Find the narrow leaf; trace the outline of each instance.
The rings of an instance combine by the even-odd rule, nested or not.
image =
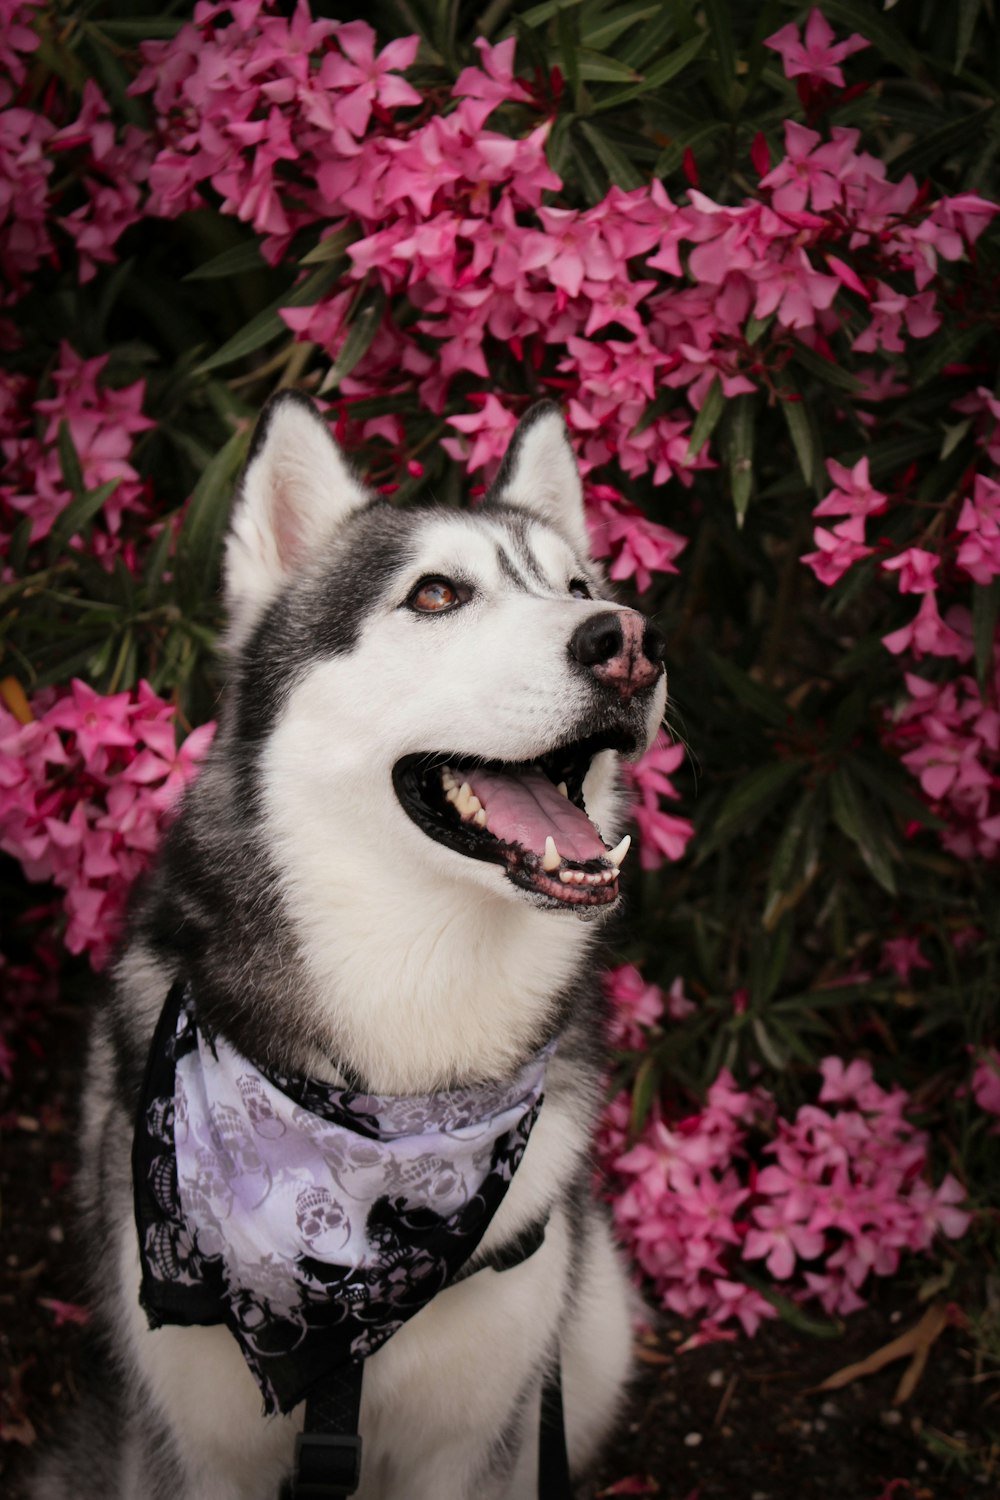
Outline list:
[[[893,174],[903,175],[910,173],[921,175],[945,164],[950,155],[971,143],[984,137],[989,131],[995,105],[991,103],[957,120],[951,121],[933,130],[922,133],[920,139],[893,161]]]
[[[828,359],[800,342],[795,344],[795,360],[799,365],[824,383],[835,387],[853,395],[859,395],[864,389],[860,380],[836,361]]]
[[[874,807],[853,778],[844,767],[836,767],[830,779],[831,805],[834,818],[843,833],[854,843],[875,879],[889,893],[895,895],[897,888],[892,862],[892,851],[879,826]]]
[[[740,828],[752,828],[758,824],[784,790],[802,771],[802,762],[797,760],[771,762],[758,767],[746,775],[730,791],[716,815],[712,825],[711,843],[717,843],[719,834],[733,832]]]
[[[360,307],[353,320],[341,349],[320,387],[321,394],[336,388],[353,370],[369,350],[381,326],[385,305],[385,294],[379,285]]]
[[[953,67],[953,72],[957,74],[961,69],[971,46],[976,25],[983,0],[959,0],[955,61]]]
[[[49,560],[54,560],[73,536],[77,534],[101,509],[109,497],[118,487],[120,479],[116,478],[91,491],[78,495],[59,514],[47,538],[46,549]]]
[[[725,408],[725,400],[720,377],[716,376],[706,394],[692,426],[687,455],[688,460],[696,458],[714,430]]]
[[[192,494],[178,539],[176,557],[176,568],[183,598],[187,608],[198,606],[206,599],[214,582],[222,540],[228,515],[232,481],[249,443],[249,431],[241,431],[233,434],[205,469]]]
[[[705,658],[715,672],[739,703],[748,708],[758,717],[779,728],[786,729],[795,716],[782,698],[752,678],[728,658],[708,651]]]
[[[995,635],[1000,605],[1000,577],[995,576],[987,586],[975,585],[973,591],[973,629],[975,652],[976,675],[981,688],[985,688],[987,679],[993,660]]]
[[[251,240],[233,246],[208,260],[190,272],[183,278],[185,282],[235,277],[246,272],[267,269],[266,263],[261,255],[259,241]]]
[[[753,458],[756,406],[755,398],[749,394],[741,394],[731,404],[728,451],[730,484],[737,524],[742,527],[753,489]]]
[[[631,68],[615,59],[583,47],[576,47],[576,57],[578,76],[587,81],[635,84],[640,76]]]
[[[86,492],[85,480],[68,421],[63,419],[59,421],[57,444],[61,471],[64,483],[75,497],[83,497]]]
[[[593,125],[582,119],[579,124],[582,133],[605,169],[611,181],[627,191],[643,185],[645,179],[636,169],[627,155],[615,145]]]
[[[600,53],[624,32],[639,22],[651,20],[660,14],[661,4],[650,4],[648,0],[633,0],[633,3],[625,4],[601,16],[597,20],[584,25],[580,40],[588,48]]]
[[[594,113],[623,105],[667,84],[690,63],[702,49],[707,39],[707,34],[702,32],[683,45],[644,74],[641,82],[599,100],[594,106]]]
[[[804,401],[781,401],[781,409],[789,431],[803,478],[810,487],[816,487],[822,474],[821,453],[813,423]]]

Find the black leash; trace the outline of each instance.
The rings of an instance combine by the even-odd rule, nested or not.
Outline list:
[[[358,1431],[364,1361],[357,1359],[315,1382],[306,1398],[304,1428],[296,1440],[294,1474],[283,1486],[279,1500],[345,1500],[355,1493],[360,1482],[362,1440]],[[554,1370],[542,1386],[537,1500],[573,1500],[566,1440],[560,1363],[558,1358]],[[487,1258],[486,1265],[501,1272],[520,1264],[538,1249],[544,1238],[545,1222],[526,1230],[511,1244]]]

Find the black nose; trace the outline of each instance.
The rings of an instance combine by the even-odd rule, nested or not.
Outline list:
[[[664,662],[666,656],[667,644],[666,640],[662,633],[650,621],[645,628],[642,644],[643,655],[650,661],[656,663]]]
[[[619,616],[613,612],[593,615],[576,629],[570,639],[569,648],[571,655],[583,665],[591,666],[608,662],[621,653],[624,648],[623,635]]]

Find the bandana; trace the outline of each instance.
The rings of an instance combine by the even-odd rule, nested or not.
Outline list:
[[[177,984],[167,998],[150,1051],[134,1136],[133,1169],[142,1276],[140,1299],[151,1326],[223,1323],[230,1328],[261,1390],[266,1412],[291,1411],[314,1382],[351,1359],[366,1358],[447,1285],[475,1250],[508,1189],[540,1107],[551,1046],[531,1059],[511,1081],[413,1097],[375,1096],[295,1075],[267,1074],[199,1024],[191,988]]]

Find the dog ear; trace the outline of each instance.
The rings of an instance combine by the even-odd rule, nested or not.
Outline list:
[[[271,600],[311,558],[345,517],[372,499],[352,474],[326,423],[310,399],[300,392],[286,391],[273,396],[261,411],[236,496],[225,548],[224,591],[230,621],[227,640],[230,647],[240,645]]]
[[[513,505],[531,512],[563,533],[585,557],[590,556],[590,541],[585,519],[583,492],[577,462],[561,412],[554,402],[545,400],[536,403],[523,416],[513,434],[486,503]]]

